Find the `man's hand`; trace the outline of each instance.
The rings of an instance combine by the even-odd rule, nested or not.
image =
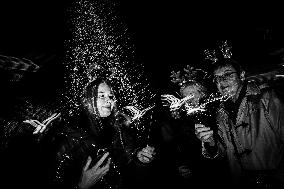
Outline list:
[[[155,148],[147,145],[147,146],[137,153],[137,157],[139,160],[140,161],[144,163],[148,163],[152,161],[154,159],[155,151],[154,152]]]
[[[215,143],[213,136],[213,129],[212,131],[210,127],[208,127],[204,126],[206,125],[200,124],[195,124],[195,133],[198,139],[202,141],[202,142],[206,142],[210,143],[210,144],[212,147]]]
[[[178,169],[179,174],[184,178],[187,179],[191,177],[192,175],[192,173],[189,167],[185,165],[181,166],[179,166]]]

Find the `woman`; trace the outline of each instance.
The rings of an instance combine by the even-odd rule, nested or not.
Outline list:
[[[154,149],[148,146],[139,151],[135,146],[134,136],[135,132],[133,127],[129,127],[129,121],[124,114],[118,113],[116,105],[116,100],[112,89],[107,81],[102,79],[98,79],[88,84],[83,94],[82,103],[83,108],[79,118],[72,120],[73,124],[78,125],[80,129],[73,130],[69,128],[63,135],[64,141],[60,146],[60,150],[57,154],[55,184],[65,188],[75,187],[80,188],[106,188],[127,188],[130,182],[126,180],[126,176],[132,167],[143,166],[152,160],[154,153]]]
[[[204,107],[200,106],[208,101],[209,95],[213,93],[215,89],[210,87],[209,77],[205,71],[186,65],[188,66],[181,71],[177,72],[172,72],[172,82],[178,86],[179,94],[183,99],[188,98],[180,109],[172,113],[175,120],[174,127],[178,128],[178,131],[176,139],[177,153],[177,157],[176,161],[178,172],[181,188],[186,188],[190,185],[198,184],[202,183],[202,187],[215,185],[220,186],[216,178],[217,174],[216,170],[223,171],[227,171],[222,160],[217,159],[215,160],[204,158],[202,154],[204,154],[203,145],[195,135],[195,124],[215,123],[214,109],[215,104],[211,103]],[[212,129],[216,130],[218,126],[210,124]],[[206,178],[208,182],[201,182],[203,178]],[[198,108],[204,108],[203,111],[192,111],[200,109]],[[221,173],[223,177],[225,174]]]

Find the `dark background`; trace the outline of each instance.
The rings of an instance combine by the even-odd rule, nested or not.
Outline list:
[[[202,51],[206,48],[214,46],[216,40],[228,39],[232,41],[233,47],[233,57],[240,61],[249,74],[266,72],[276,68],[282,64],[284,38],[282,25],[283,25],[281,6],[266,3],[260,4],[260,2],[250,4],[237,2],[216,3],[185,1],[145,0],[115,0],[118,5],[118,12],[123,22],[127,25],[130,37],[132,38],[135,49],[136,60],[144,64],[146,73],[153,85],[158,89],[168,89],[170,71],[181,65],[200,65]],[[0,119],[9,117],[10,111],[15,113],[11,105],[16,104],[15,98],[25,96],[35,97],[41,100],[46,98],[48,102],[52,96],[56,96],[56,91],[64,88],[62,63],[64,54],[64,41],[67,37],[66,18],[65,10],[72,0],[10,0],[6,1],[0,0],[0,55],[29,59],[41,67],[37,72],[20,72],[16,69],[10,70],[0,60],[0,85],[1,89],[0,96],[1,102]],[[10,159],[16,163],[13,167],[25,162],[17,172],[21,179],[20,183],[30,176],[25,171],[27,170],[37,174],[29,167],[33,160],[41,161],[36,156],[31,159],[27,158],[22,161],[18,161],[18,155]],[[13,174],[6,174],[14,176],[14,168],[10,168],[10,164],[6,164]],[[30,153],[36,153],[38,152],[24,152],[28,158]],[[17,74],[24,76],[17,80]],[[18,149],[29,144],[23,143]]]
[[[228,39],[232,41],[233,47],[233,57],[241,61],[249,73],[255,73],[269,71],[280,64],[282,56],[281,52],[284,40],[281,18],[281,11],[278,11],[276,4],[260,3],[243,4],[239,2],[219,3],[176,1],[125,0],[121,1],[116,0],[119,14],[123,22],[127,25],[129,33],[134,43],[137,61],[144,62],[146,73],[156,87],[161,89],[168,86],[170,72],[177,65],[191,64],[192,65],[200,65],[202,50],[215,44],[216,40]],[[27,74],[30,82],[29,86],[36,86],[43,91],[51,86],[60,88],[63,84],[62,79],[62,71],[60,65],[64,53],[63,44],[66,34],[66,8],[71,1],[40,0],[42,1],[29,0],[23,1],[10,0],[6,2],[1,0],[0,9],[0,55],[13,56],[20,58],[27,58],[42,67],[37,73]],[[40,80],[41,84],[37,84]]]

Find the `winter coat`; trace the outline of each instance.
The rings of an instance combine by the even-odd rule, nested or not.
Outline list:
[[[105,129],[96,134],[87,129],[72,129],[70,127],[61,134],[60,144],[56,155],[55,166],[55,174],[53,180],[53,184],[55,187],[66,188],[76,188],[79,182],[82,170],[87,161],[88,156],[92,156],[92,162],[90,166],[91,168],[102,156],[104,151],[108,151],[112,160],[109,171],[99,182],[94,185],[94,188],[111,188],[115,189],[122,188],[124,184],[123,181],[123,177],[133,162],[133,158],[135,158],[137,149],[134,149],[133,137],[131,128],[127,128],[120,125],[104,125]],[[80,123],[86,126],[86,125],[90,124],[87,117],[83,116],[84,117]],[[84,128],[90,128],[88,126]]]
[[[284,146],[284,107],[282,102],[276,95],[273,89],[266,87],[257,86],[254,82],[249,82],[243,86],[243,93],[241,92],[236,104],[229,105],[228,101],[222,103],[217,113],[218,133],[221,139],[218,143],[219,155],[223,154],[223,155],[227,156],[234,180],[238,182],[239,179],[246,174],[255,173],[268,174],[273,177],[280,177],[281,180],[284,180],[283,152]]]

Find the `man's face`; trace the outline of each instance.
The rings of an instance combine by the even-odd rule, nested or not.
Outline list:
[[[239,77],[235,69],[230,65],[228,65],[221,67],[217,68],[214,72],[214,78],[213,80],[216,84],[219,91],[223,96],[227,96],[227,95],[231,96],[235,96],[237,93],[239,88],[241,87],[242,83],[240,76]]]
[[[105,83],[101,83],[98,88],[97,107],[100,117],[108,117],[111,113],[114,106],[115,101],[114,100],[114,96],[109,86]]]
[[[201,88],[197,85],[191,84],[193,85],[189,85],[185,87],[181,90],[181,94],[184,99],[186,97],[192,95],[193,97],[187,101],[188,104],[192,106],[198,106],[199,104],[199,102],[203,95],[204,95]]]

